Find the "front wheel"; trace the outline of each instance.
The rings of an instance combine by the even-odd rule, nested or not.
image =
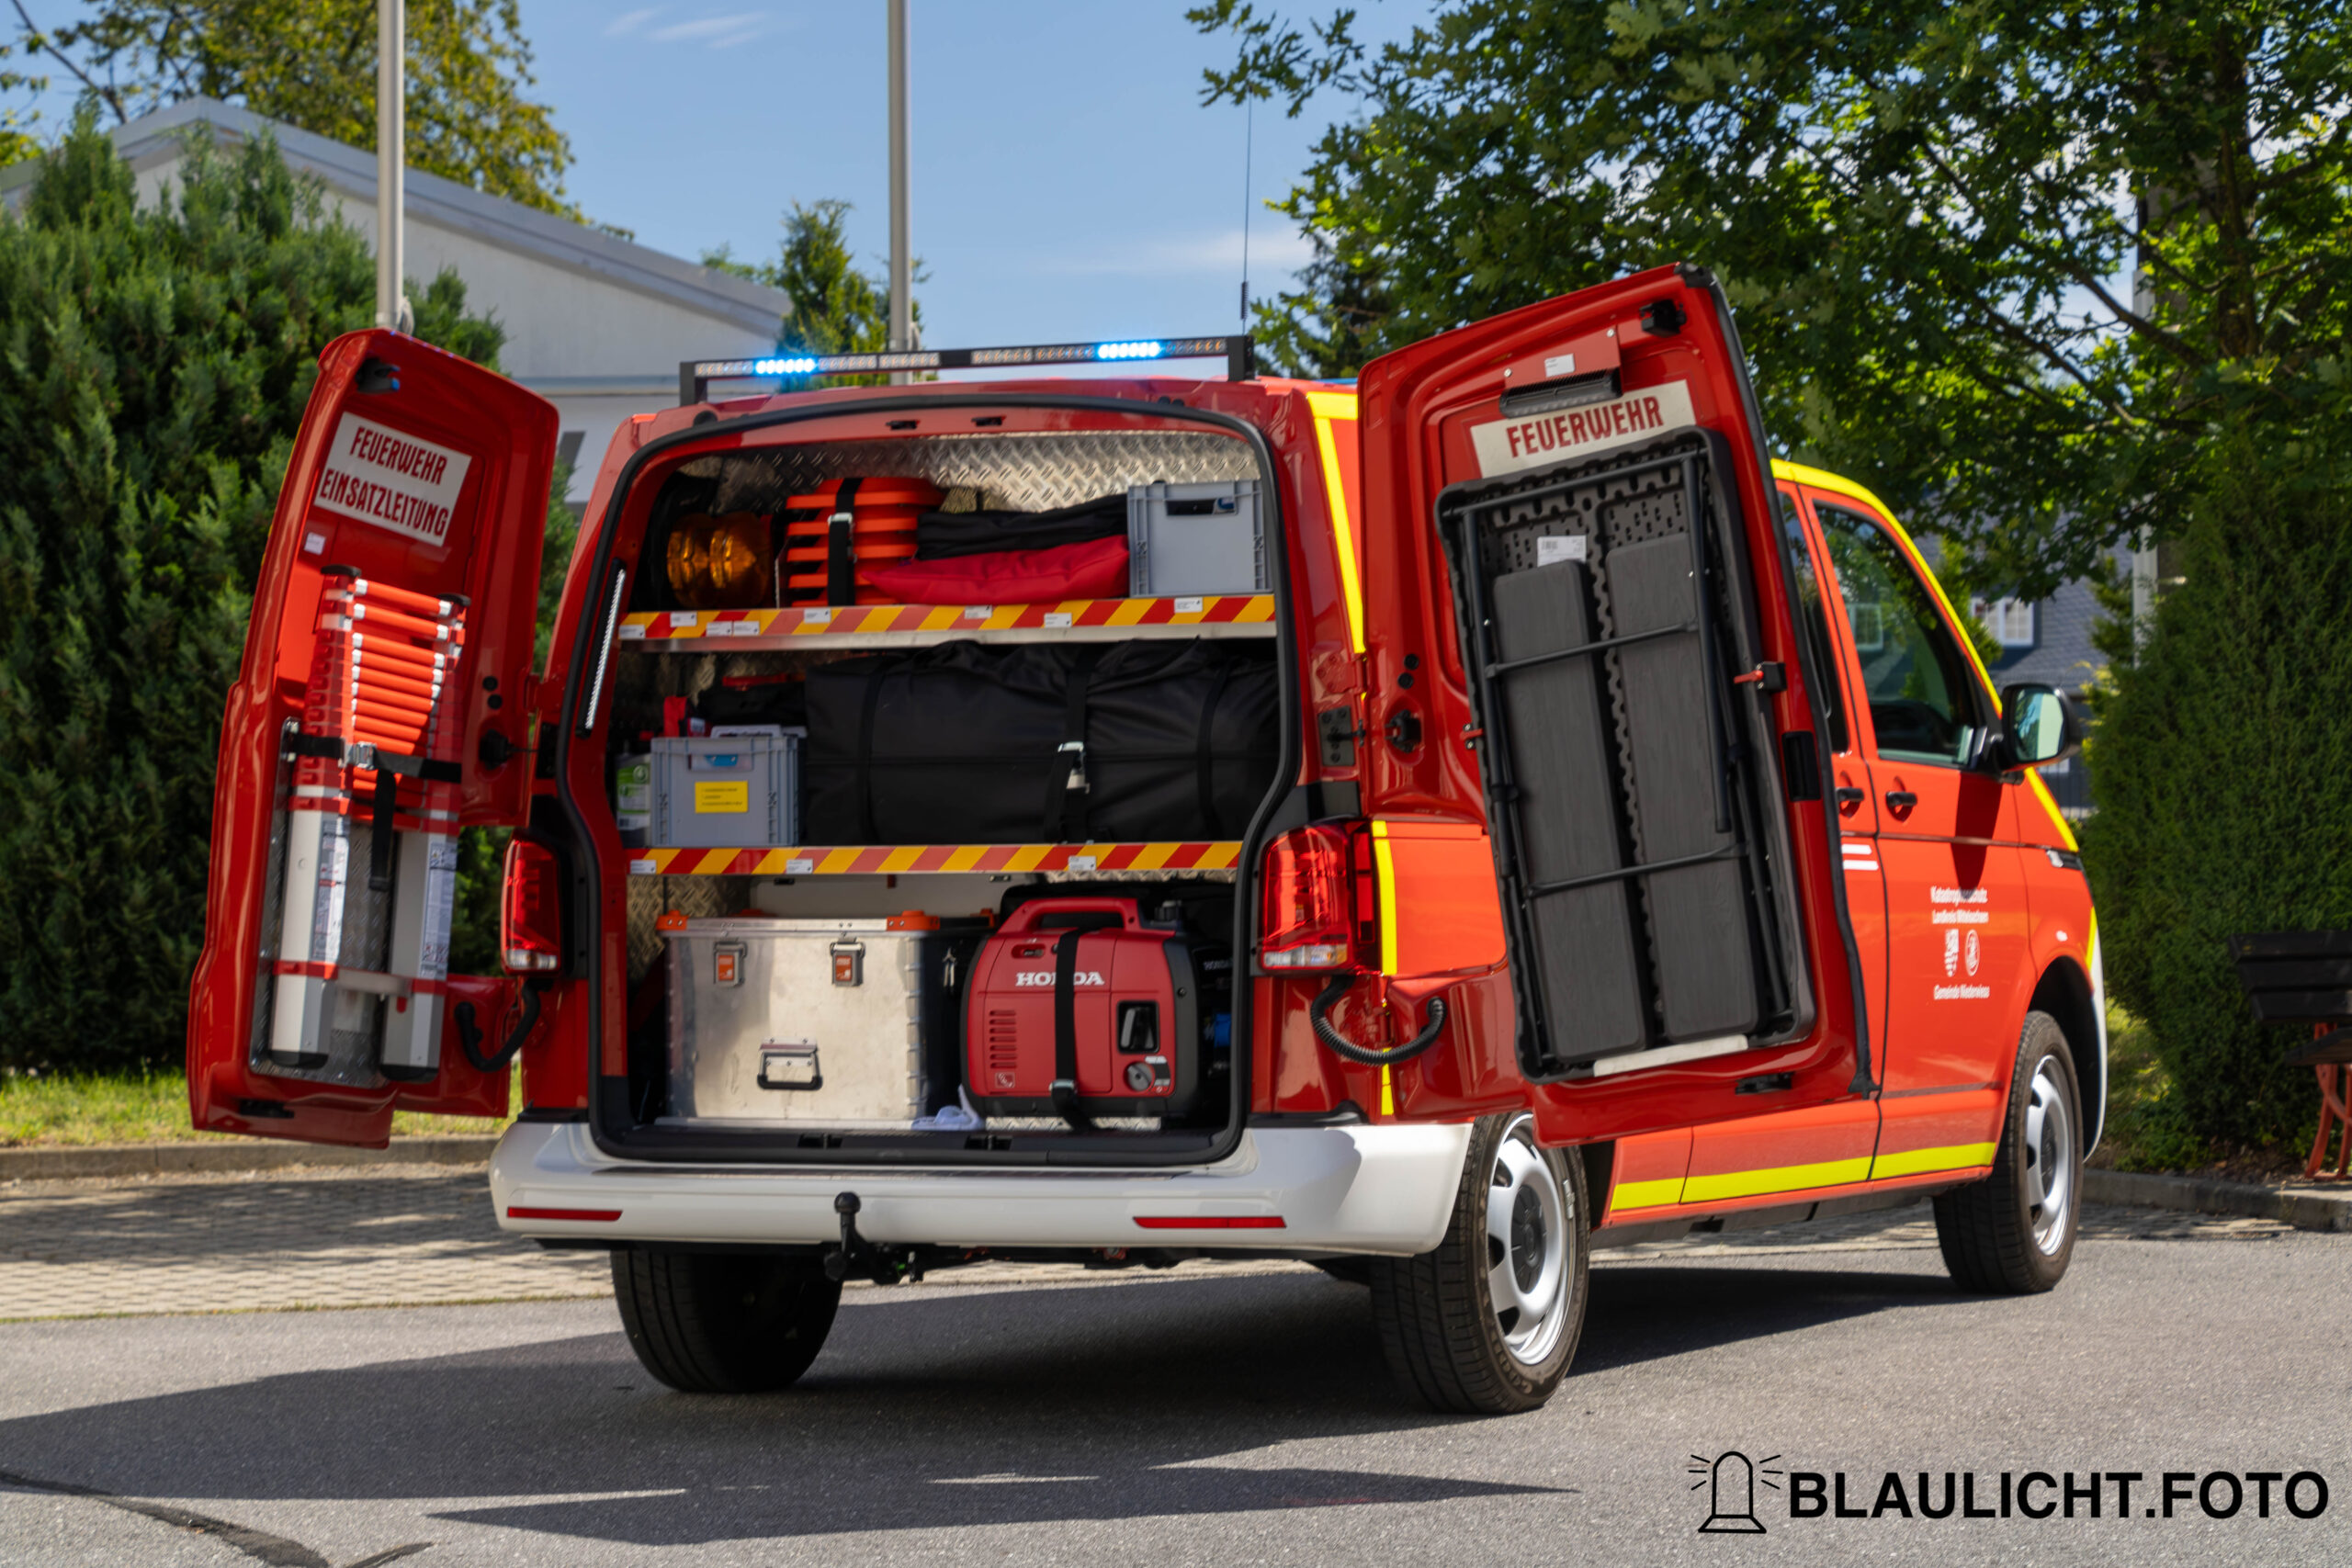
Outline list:
[[[1582,1161],[1536,1145],[1532,1114],[1482,1118],[1474,1130],[1452,1220],[1437,1249],[1414,1258],[1370,1259],[1374,1310],[1388,1363],[1402,1388],[1436,1409],[1468,1414],[1510,1414],[1539,1408],[1559,1385],[1580,1335],[1586,1299],[1589,1224]]]
[[[829,1334],[841,1298],[841,1282],[827,1279],[814,1258],[617,1249],[611,1254],[615,1294],[628,1342],[646,1370],[663,1383],[684,1393],[755,1393],[786,1387],[808,1371]]]
[[[1939,1246],[1949,1271],[1962,1289],[1989,1293],[2036,1293],[2054,1288],[2068,1268],[2078,1225],[2081,1159],[2079,1089],[2066,1037],[2053,1017],[2037,1010],[2027,1015],[2012,1077],[2008,1108],[1989,1177],[1935,1198],[1934,1206]]]

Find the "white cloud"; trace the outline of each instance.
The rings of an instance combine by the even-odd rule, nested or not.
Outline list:
[[[714,49],[729,48],[753,39],[768,29],[771,21],[765,12],[749,12],[698,18],[669,24],[653,29],[649,36],[650,41],[662,43],[677,42],[702,42]]]
[[[637,31],[650,19],[660,14],[662,7],[655,6],[638,9],[625,13],[609,23],[605,30],[605,36],[616,38],[628,36]]]
[[[1075,276],[1159,276],[1224,273],[1238,279],[1243,261],[1243,233],[1237,228],[1217,233],[1138,243],[1114,251],[1057,252],[1038,259],[1040,271]],[[1249,237],[1248,262],[1253,283],[1272,281],[1295,271],[1312,258],[1312,247],[1296,231],[1271,226],[1254,230]]]

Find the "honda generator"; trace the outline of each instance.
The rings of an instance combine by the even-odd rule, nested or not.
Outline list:
[[[986,1116],[1059,1116],[1075,1123],[1092,1117],[1181,1118],[1204,1109],[1225,1089],[1223,1077],[1207,1070],[1209,1057],[1229,1031],[1229,961],[1197,952],[1174,905],[1150,919],[1134,897],[1040,897],[1017,905],[978,953],[967,988],[966,1085],[974,1107]]]

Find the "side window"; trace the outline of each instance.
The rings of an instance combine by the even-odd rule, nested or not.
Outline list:
[[[1836,505],[1815,504],[1832,568],[1843,590],[1880,756],[1961,767],[1973,756],[1983,721],[1973,671],[1932,596],[1894,539],[1872,518]]]
[[[1829,753],[1842,753],[1851,749],[1844,711],[1843,684],[1836,646],[1829,634],[1826,605],[1810,545],[1804,532],[1793,498],[1785,491],[1779,492],[1781,520],[1790,543],[1790,553],[1794,561],[1799,604],[1800,635],[1804,638],[1812,667],[1821,674],[1823,690],[1813,694]]]

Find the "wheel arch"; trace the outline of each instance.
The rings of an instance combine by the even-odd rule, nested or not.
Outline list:
[[[2086,1157],[2097,1146],[2103,1129],[2107,1088],[2106,1035],[2089,977],[2071,957],[2054,959],[2041,975],[2029,1009],[2048,1013],[2056,1021],[2066,1038],[2083,1102],[2080,1108],[2087,1124],[2083,1151]]]

